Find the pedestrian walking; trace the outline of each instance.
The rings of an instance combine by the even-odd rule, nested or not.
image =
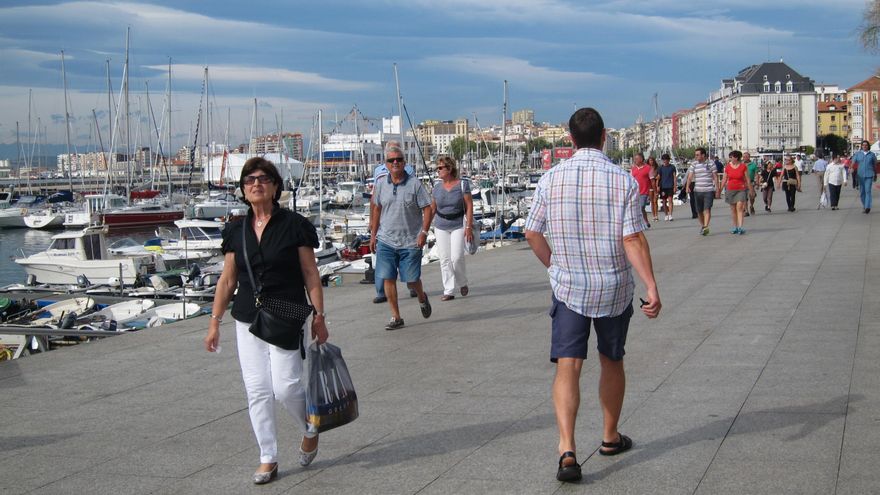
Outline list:
[[[720,198],[718,173],[714,164],[709,160],[705,148],[700,147],[695,150],[695,161],[688,170],[687,179],[690,194],[695,203],[700,225],[700,235],[707,236],[710,232],[711,208],[716,197]],[[693,188],[690,187],[693,182]]]
[[[745,217],[755,214],[754,204],[757,196],[756,189],[756,177],[761,168],[757,159],[753,160],[749,152],[743,152],[743,162],[747,167],[747,172],[750,183],[750,187],[748,191],[748,207],[745,213]]]
[[[391,310],[391,318],[385,330],[395,330],[404,327],[404,321],[400,314],[397,287],[398,276],[402,282],[408,283],[417,295],[423,318],[430,318],[432,310],[428,297],[424,291],[421,276],[422,249],[426,243],[428,230],[432,220],[430,196],[421,182],[405,171],[405,160],[402,148],[390,145],[386,150],[386,164],[389,171],[384,180],[379,180],[374,184],[373,199],[371,203],[371,250],[378,261],[375,276],[383,279],[385,294]]]
[[[656,159],[652,156],[648,158],[647,162],[650,168],[649,177],[650,184],[649,199],[651,207],[653,220],[655,222],[659,222],[659,166]]]
[[[432,190],[432,211],[434,215],[434,229],[439,257],[443,290],[441,301],[447,301],[455,298],[455,290],[459,289],[462,296],[469,294],[465,257],[465,241],[473,243],[473,204],[470,181],[459,178],[459,170],[454,158],[443,156],[438,159],[437,169],[439,180]]]
[[[305,327],[310,326],[311,336],[320,344],[328,339],[320,277],[313,250],[319,246],[316,228],[304,217],[279,205],[283,181],[273,163],[261,157],[254,157],[245,162],[240,177],[240,184],[249,208],[246,218],[228,223],[223,232],[224,267],[216,289],[204,347],[210,352],[219,352],[220,322],[234,294],[233,315],[240,366],[247,397],[250,420],[260,451],[260,464],[251,480],[256,484],[265,484],[276,478],[278,473],[278,453],[276,431],[275,400],[283,405],[302,434],[299,462],[301,466],[308,466],[318,453],[318,434],[309,431],[306,419],[305,389],[303,375],[304,337]],[[303,328],[290,328],[291,332],[300,332],[299,348],[290,350],[263,341],[248,330],[258,313],[254,289],[248,269],[249,263],[261,296],[283,299],[304,305],[310,303],[314,309],[313,315]]]
[[[634,155],[634,162],[631,171],[632,176],[635,178],[639,186],[639,192],[641,204],[641,210],[644,221],[647,227],[650,228],[651,224],[649,220],[645,209],[649,202],[651,187],[651,181],[650,176],[651,168],[644,160],[644,156],[640,151]]]
[[[853,167],[859,183],[860,193],[860,199],[866,214],[870,213],[872,202],[872,194],[873,184],[877,179],[877,157],[870,149],[870,144],[867,140],[863,140],[861,144],[861,150],[854,154],[853,159]]]
[[[817,153],[817,159],[813,162],[812,172],[815,172],[818,187],[820,203],[821,208],[821,197],[823,193],[827,193],[825,186],[825,181],[824,177],[828,164],[828,162],[821,153]]]
[[[378,269],[378,258],[373,255],[374,284],[376,295],[373,300],[374,305],[387,302],[387,298],[384,291],[384,280],[374,275]],[[373,173],[373,185],[388,174],[388,169],[385,163],[381,163],[374,168]],[[414,175],[415,171],[411,164],[405,164],[404,171],[410,175]],[[390,140],[386,144],[386,149],[393,146],[400,147],[399,141]],[[413,290],[410,286],[410,295],[413,296]],[[371,192],[371,202],[372,200],[372,190]]]
[[[840,157],[834,157],[831,162],[827,164],[823,176],[824,184],[828,193],[831,210],[838,210],[841,188],[846,186],[847,180],[847,175],[846,168],[841,162]]]
[[[784,158],[784,164],[778,180],[785,194],[788,211],[792,212],[796,211],[795,205],[797,192],[801,191],[801,175],[794,164],[791,155]]]
[[[729,161],[724,170],[724,177],[721,188],[726,191],[725,198],[728,205],[730,205],[733,227],[730,232],[733,234],[744,235],[745,231],[743,227],[743,220],[746,209],[746,205],[748,198],[748,191],[751,187],[747,171],[747,166],[741,162],[742,157],[742,153],[737,150],[729,152]]]
[[[670,154],[663,154],[661,157],[661,165],[658,172],[659,177],[658,182],[660,194],[660,199],[663,203],[663,207],[665,212],[664,221],[670,221],[674,220],[673,215],[673,200],[676,194],[677,178],[677,171],[674,165],[670,163]]]
[[[778,172],[776,164],[769,160],[765,162],[762,172],[758,176],[760,183],[759,187],[762,192],[762,197],[765,207],[765,211],[769,213],[772,212],[773,195],[775,191]]]
[[[601,116],[593,108],[581,108],[573,114],[569,122],[572,141],[577,150],[573,157],[562,162],[545,173],[535,190],[533,205],[525,225],[526,238],[538,259],[547,267],[552,291],[552,330],[550,359],[557,364],[552,393],[559,434],[557,480],[569,482],[581,479],[581,468],[576,457],[575,426],[580,400],[579,381],[591,324],[595,330],[600,363],[599,398],[604,418],[600,455],[616,455],[631,449],[632,439],[617,430],[625,392],[624,349],[631,315],[634,287],[631,269],[635,269],[647,289],[646,301],[640,307],[649,319],[658,316],[661,306],[643,220],[639,184],[614,164],[602,151],[606,134]],[[545,236],[545,232],[553,240],[552,250]]]

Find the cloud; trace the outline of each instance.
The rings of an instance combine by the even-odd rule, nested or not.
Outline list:
[[[443,67],[452,70],[496,79],[500,81],[506,79],[512,85],[518,85],[533,90],[563,89],[570,90],[573,85],[593,83],[597,81],[610,80],[612,76],[590,72],[583,72],[565,71],[534,65],[529,61],[513,57],[484,55],[461,54],[459,55],[444,55],[428,57],[420,63],[424,66]]]
[[[237,82],[283,84],[293,84],[318,87],[326,90],[341,91],[352,91],[368,89],[374,87],[372,83],[339,80],[325,77],[315,73],[295,71],[280,68],[248,66],[222,65],[212,65],[208,67],[210,80],[217,83],[228,82]],[[191,64],[180,64],[172,66],[172,76],[178,79],[189,80],[201,80],[204,76],[204,67]],[[145,67],[158,71],[167,71],[167,66],[151,65]]]

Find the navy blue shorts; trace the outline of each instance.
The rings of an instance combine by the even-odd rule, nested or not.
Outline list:
[[[551,354],[551,361],[555,363],[560,358],[569,358],[586,359],[588,339],[590,331],[591,321],[596,332],[598,352],[613,361],[621,361],[625,354],[625,346],[629,323],[633,313],[633,308],[631,302],[622,314],[612,317],[591,318],[579,314],[571,310],[562,302],[553,297],[549,314],[552,319]]]

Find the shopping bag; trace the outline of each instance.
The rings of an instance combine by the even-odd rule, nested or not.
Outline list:
[[[327,343],[319,345],[313,343],[309,348],[307,359],[309,370],[308,388],[306,397],[307,419],[310,432],[323,432],[344,425],[353,421],[358,417],[358,407],[357,398],[352,381],[340,349],[336,346]]]
[[[825,191],[823,191],[820,197],[818,208],[827,208],[829,203],[827,195]]]
[[[480,243],[480,237],[481,231],[479,225],[475,223],[472,228],[473,240],[469,242],[465,237],[465,250],[468,254],[473,255],[477,253]],[[464,227],[467,228],[467,226]]]

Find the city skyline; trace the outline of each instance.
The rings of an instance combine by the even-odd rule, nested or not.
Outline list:
[[[126,26],[131,28],[130,78],[131,110],[146,118],[145,82],[149,82],[154,114],[162,113],[169,55],[172,60],[173,147],[186,143],[197,116],[204,65],[210,70],[214,141],[224,140],[228,111],[230,144],[247,141],[256,97],[263,133],[275,132],[278,125],[308,138],[317,109],[324,109],[326,131],[334,115],[344,116],[355,104],[366,115],[383,118],[397,113],[392,63],[398,63],[402,95],[414,124],[429,119],[478,118],[483,126],[501,122],[503,79],[510,81],[510,111],[531,108],[537,121],[562,123],[577,106],[595,106],[611,128],[628,126],[639,116],[653,120],[652,94],[659,93],[662,114],[699,104],[726,79],[753,63],[781,59],[818,83],[835,83],[846,89],[874,72],[877,59],[862,50],[855,35],[865,4],[860,0],[836,1],[834,21],[828,21],[826,1],[781,1],[769,6],[755,0],[706,2],[622,0],[601,2],[587,8],[561,0],[455,0],[444,2],[386,0],[369,6],[339,0],[295,7],[257,0],[245,11],[232,2],[194,2],[180,8],[176,2],[13,2],[0,9],[0,54],[6,65],[0,84],[0,143],[14,143],[16,120],[25,140],[29,90],[33,90],[32,127],[39,117],[45,129],[44,143],[64,143],[64,114],[60,53],[64,49],[74,142],[80,147],[94,140],[93,107],[106,134],[107,92],[105,60],[110,59],[114,102],[119,99]],[[151,132],[144,121],[141,135]]]

